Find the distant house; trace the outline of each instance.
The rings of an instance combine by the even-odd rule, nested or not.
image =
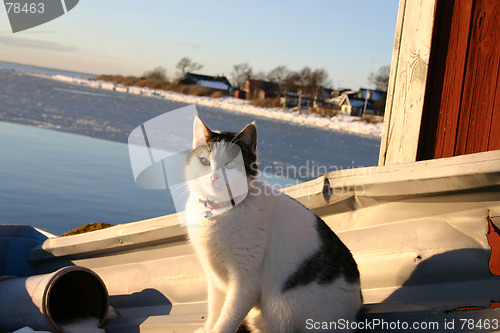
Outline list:
[[[248,76],[239,92],[238,92],[236,97],[249,100],[255,99],[272,98],[277,98],[279,94],[279,85],[275,83],[267,81],[250,79]]]
[[[329,103],[340,106],[343,113],[360,116],[364,112],[374,114],[380,114],[381,112],[376,110],[376,103],[383,103],[387,96],[387,92],[384,91],[362,88],[358,91],[344,90],[332,93],[333,96],[326,100]],[[366,111],[365,108],[365,102],[366,104]]]
[[[333,89],[321,87],[318,92],[316,98],[316,104],[318,105],[322,105],[327,103],[325,102],[331,95],[334,91]]]
[[[274,98],[279,98],[279,104],[286,107],[291,108],[296,107],[307,108],[312,106],[325,105],[325,101],[333,90],[321,87],[314,96],[310,94],[301,94],[297,91],[295,89],[286,91],[280,90],[279,84],[269,81],[252,79],[248,76],[240,90],[235,91],[235,97],[237,98],[251,100],[255,99]]]
[[[178,82],[181,84],[196,84],[203,87],[229,92],[231,88],[231,84],[225,76],[211,76],[192,73],[187,73],[183,79]]]
[[[380,100],[385,100],[387,96],[387,92],[385,91],[371,89],[361,88],[357,93],[356,91],[355,97],[359,99],[365,99],[368,93],[368,100],[372,102]]]
[[[314,101],[314,99],[311,95],[302,94],[302,96],[299,96],[299,93],[295,92],[287,92],[286,95],[281,95],[280,100],[280,105],[283,105],[289,108],[299,107],[299,99],[300,101],[300,107],[303,108],[307,108],[313,105]]]
[[[333,89],[330,94],[329,98],[334,98],[342,96],[343,94],[347,92],[353,93],[355,92],[350,89],[346,88],[340,88],[336,89]]]

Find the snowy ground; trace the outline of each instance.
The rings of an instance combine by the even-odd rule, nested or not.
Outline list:
[[[235,111],[277,119],[284,120],[305,125],[319,127],[325,129],[327,128],[355,134],[376,137],[380,137],[383,129],[383,123],[374,124],[365,122],[361,118],[347,115],[339,115],[329,118],[322,117],[318,115],[302,114],[283,109],[274,108],[274,109],[258,107],[249,104],[249,101],[238,99],[232,97],[218,98],[205,97],[186,95],[174,92],[137,87],[129,87],[105,81],[78,78],[60,75],[53,75],[33,74],[36,75],[51,78],[55,80],[77,84],[105,90],[113,90],[132,94],[162,98],[179,102],[195,104]]]

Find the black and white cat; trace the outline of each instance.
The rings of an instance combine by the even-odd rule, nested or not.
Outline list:
[[[243,320],[252,332],[280,333],[285,332],[310,332],[305,322],[330,322],[342,320],[354,321],[362,304],[359,275],[356,263],[348,249],[326,224],[315,214],[287,195],[279,193],[257,179],[256,158],[257,131],[254,123],[250,124],[238,133],[212,131],[197,117],[194,122],[193,149],[186,162],[186,174],[190,194],[186,207],[186,214],[189,236],[206,273],[208,284],[208,316],[205,326],[196,332],[232,333],[236,331]]]

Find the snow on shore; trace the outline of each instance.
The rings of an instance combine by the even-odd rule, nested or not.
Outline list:
[[[100,89],[109,90],[140,95],[157,97],[180,102],[195,104],[224,109],[293,122],[305,125],[331,129],[359,135],[363,135],[375,137],[380,137],[383,129],[383,123],[374,124],[365,122],[359,117],[344,115],[339,115],[327,118],[312,114],[302,114],[284,109],[272,108],[264,108],[251,105],[249,101],[238,99],[231,97],[215,98],[187,95],[175,92],[138,87],[131,87],[117,84],[105,81],[77,78],[60,75],[42,75],[55,80],[78,84]]]

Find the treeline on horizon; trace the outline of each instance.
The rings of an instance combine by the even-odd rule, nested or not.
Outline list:
[[[96,78],[99,80],[113,82],[117,84],[121,84],[127,86],[132,86],[176,92],[183,94],[197,96],[208,96],[214,98],[219,98],[228,94],[227,92],[199,86],[195,84],[181,84],[177,82],[171,82],[165,79],[157,78],[153,75],[152,77],[144,75],[140,77],[133,76],[113,75],[100,75]]]
[[[324,68],[312,69],[308,66],[304,66],[300,71],[295,71],[288,69],[285,65],[278,66],[267,73],[263,72],[254,73],[252,67],[247,63],[240,63],[242,64],[233,65],[233,69],[230,74],[230,82],[235,89],[240,89],[248,76],[252,79],[268,81],[274,83],[279,87],[280,93],[293,92],[298,92],[305,95],[318,96],[320,89],[331,86],[328,72]],[[165,69],[160,66],[152,70],[146,72],[140,77],[133,76],[113,75],[99,75],[97,79],[105,81],[109,81],[127,86],[135,86],[176,92],[189,95],[200,96],[208,96],[214,98],[218,98],[229,95],[229,91],[218,90],[199,86],[195,84],[181,84],[182,80],[187,73],[197,71],[203,68],[203,65],[193,61],[188,57],[184,57],[176,64],[176,68],[180,71],[176,74],[176,79],[170,80]],[[374,85],[377,89],[386,90],[389,74],[389,66],[385,66],[380,68],[377,73],[370,73],[367,80]],[[255,105],[270,107],[276,107],[279,103],[278,99],[266,100],[255,100],[251,102]]]

